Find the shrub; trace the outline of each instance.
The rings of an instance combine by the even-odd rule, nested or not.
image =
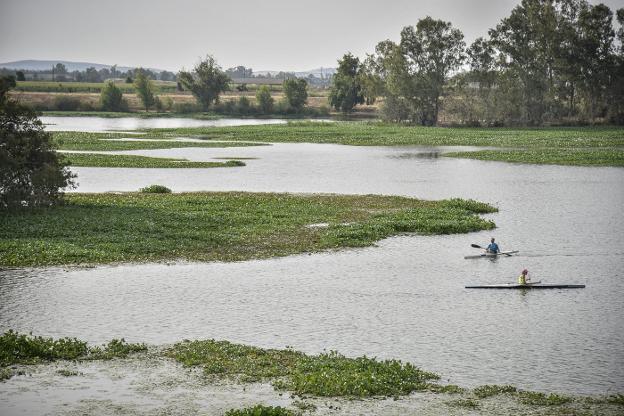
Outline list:
[[[173,106],[173,112],[177,113],[186,114],[200,112],[202,108],[198,105],[199,104],[182,102],[183,103],[174,103]]]
[[[108,81],[102,89],[100,96],[100,103],[102,110],[109,111],[127,111],[127,103],[123,99],[123,95],[121,90],[117,87],[116,87],[112,81]]]
[[[66,95],[59,95],[54,98],[54,102],[53,107],[55,110],[62,111],[77,111],[81,107],[81,103],[79,99],[75,97],[73,97]]]
[[[140,189],[141,194],[142,193],[172,193],[171,189],[168,188],[162,185],[151,185]]]
[[[269,88],[265,84],[259,88],[256,94],[256,98],[258,106],[260,110],[263,114],[270,114],[273,110],[274,99],[271,95]]]
[[[240,96],[236,108],[236,113],[243,115],[247,115],[251,113],[253,109],[252,110],[251,104],[248,98],[244,96]]]

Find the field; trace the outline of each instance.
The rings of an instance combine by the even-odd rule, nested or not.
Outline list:
[[[493,228],[495,224],[476,215],[497,211],[485,203],[460,200],[426,201],[400,197],[232,193],[148,194],[135,193],[121,194],[73,194],[66,196],[66,205],[8,213],[0,216],[0,265],[13,267],[70,264],[125,262],[142,262],[183,259],[201,261],[233,261],[280,256],[331,249],[368,246],[380,239],[404,232],[427,234],[463,233]],[[309,224],[327,224],[320,228]]]

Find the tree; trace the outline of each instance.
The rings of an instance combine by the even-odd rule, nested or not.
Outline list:
[[[283,82],[283,88],[285,96],[289,106],[297,112],[301,111],[304,106],[307,102],[307,81],[304,79],[291,78],[287,79]]]
[[[103,110],[108,111],[127,111],[127,106],[124,101],[122,91],[117,87],[115,85],[113,81],[108,81],[102,89],[100,97],[100,103]]]
[[[85,74],[85,81],[94,83],[101,82],[100,74],[98,72],[94,67],[90,67],[86,69]]]
[[[136,92],[139,97],[145,108],[146,112],[148,112],[150,108],[154,106],[155,102],[154,92],[154,88],[151,80],[147,78],[142,68],[137,68],[135,78],[134,85]]]
[[[274,100],[272,96],[269,87],[266,85],[262,85],[258,90],[256,94],[256,98],[258,106],[263,114],[268,114],[272,112],[273,108]]]
[[[397,45],[390,41],[384,41],[377,46],[380,76],[386,80],[386,105],[392,106],[386,114],[409,114],[410,121],[425,125],[437,125],[440,108],[440,100],[447,77],[464,62],[464,44],[462,32],[452,27],[451,23],[427,17],[418,21],[415,27],[409,26],[402,29],[400,43]]]
[[[208,55],[205,59],[199,62],[195,67],[193,73],[182,71],[178,74],[178,80],[186,90],[190,90],[204,110],[208,110],[212,104],[218,102],[219,95],[229,89],[230,78],[221,70],[212,56]]]
[[[361,73],[360,62],[358,58],[347,52],[338,63],[338,68],[336,73],[333,78],[332,86],[330,90],[329,98],[329,102],[332,107],[345,113],[352,111],[355,105],[364,103],[364,97],[362,91],[361,81],[360,77]]]
[[[57,63],[54,68],[54,72],[57,74],[66,74],[67,72],[67,70],[64,64],[60,63]]]
[[[16,71],[16,77],[17,81],[25,81],[25,75],[23,71]]]
[[[15,79],[11,77],[2,77],[0,81],[0,209],[15,209],[25,207],[46,206],[54,204],[60,201],[62,197],[61,189],[74,186],[73,179],[74,175],[62,165],[53,147],[51,134],[45,131],[43,126],[33,110],[23,106],[8,97],[8,91],[15,86]]]

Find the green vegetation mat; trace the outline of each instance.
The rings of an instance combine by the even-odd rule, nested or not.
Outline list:
[[[594,149],[572,148],[559,149],[547,148],[540,149],[496,150],[486,150],[471,152],[459,152],[445,153],[443,156],[483,160],[522,163],[566,165],[587,166],[607,166],[624,167],[624,149],[617,149],[613,148],[605,149]]]
[[[209,128],[187,128],[150,130],[150,134],[200,136],[207,139],[220,140],[236,140],[270,142],[290,142],[335,143],[349,145],[389,146],[412,145],[441,146],[486,146],[529,149],[490,150],[444,154],[446,156],[528,163],[597,166],[624,166],[624,129],[620,127],[575,127],[543,128],[459,128],[425,127],[369,122],[292,122],[285,125],[271,125]]]
[[[82,360],[109,359],[128,356],[128,354],[147,350],[147,346],[143,344],[129,344],[123,339],[114,339],[104,346],[88,346],[86,342],[73,338],[65,338],[55,339],[22,334],[12,331],[6,331],[0,338],[0,368],[16,364],[34,364],[47,361],[63,360]]]
[[[160,134],[166,134],[202,136],[210,139],[279,142],[334,143],[352,145],[393,146],[402,145],[456,146],[535,147],[605,147],[624,146],[624,128],[618,127],[507,128],[455,128],[411,126],[396,124],[368,122],[308,122],[290,122],[286,124],[227,127],[154,129],[149,132]]]
[[[90,153],[62,153],[62,161],[71,166],[96,167],[142,168],[205,168],[245,166],[245,163],[237,160],[230,160],[226,162],[194,162],[183,159],[161,158],[127,155],[92,154]]]
[[[231,192],[226,193],[151,194],[141,193],[113,194],[73,194],[66,196],[66,205],[0,213],[0,266],[31,266],[132,261],[136,262],[181,259],[204,261],[231,261],[279,256],[330,249],[368,246],[381,239],[400,233],[441,234],[462,233],[495,228],[494,223],[476,214],[495,212],[496,208],[476,201],[456,199],[437,201],[426,201],[402,197],[376,196],[305,195]],[[322,227],[309,225],[327,223]]]
[[[250,346],[234,344],[224,341],[207,340],[177,343],[166,354],[188,366],[203,366],[205,375],[221,377],[237,377],[243,381],[258,381],[269,378],[276,379],[273,383],[277,389],[290,391],[298,395],[361,397],[406,395],[414,391],[428,389],[429,381],[439,379],[438,375],[418,369],[411,364],[395,360],[379,361],[368,357],[348,358],[336,352],[325,353],[311,356],[292,350],[266,350]]]
[[[59,150],[100,151],[137,150],[164,149],[194,147],[222,148],[227,147],[240,147],[266,145],[262,143],[236,142],[216,142],[212,141],[198,142],[187,142],[178,140],[174,141],[171,137],[155,134],[99,133],[77,132],[53,132],[53,138],[54,142]],[[126,138],[134,139],[125,141],[120,139],[128,139]]]

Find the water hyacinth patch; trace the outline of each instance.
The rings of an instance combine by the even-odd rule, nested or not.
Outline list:
[[[333,352],[312,356],[288,349],[284,350],[262,349],[254,347],[234,344],[224,341],[208,340],[204,341],[189,341],[176,344],[165,354],[188,366],[202,366],[205,374],[211,377],[233,377],[241,381],[257,381],[265,379],[274,379],[274,385],[277,389],[290,391],[298,395],[363,397],[404,395],[417,390],[424,390],[428,388],[428,381],[439,379],[436,374],[421,370],[410,364],[395,360],[379,361],[369,357],[349,358]]]
[[[513,386],[507,385],[481,385],[483,386],[476,387],[473,391],[475,395],[479,398],[485,398],[507,393],[517,393],[517,388]]]
[[[185,159],[165,158],[128,155],[101,154],[95,153],[62,153],[62,160],[66,165],[80,167],[102,167],[125,168],[205,168],[234,167],[245,166],[244,162],[237,160],[231,160],[224,162],[219,162],[189,161]]]
[[[307,195],[229,192],[204,192],[171,194],[134,193],[114,194],[71,194],[66,196],[66,205],[7,213],[0,217],[0,266],[36,266],[62,264],[106,263],[126,261],[143,262],[160,260],[233,261],[264,258],[347,247],[364,247],[384,238],[402,233],[438,234],[461,233],[494,228],[494,223],[477,215],[486,212],[495,212],[496,208],[479,202],[467,200],[426,201],[402,197],[365,195]],[[308,227],[325,222],[327,227]]]
[[[227,411],[224,416],[295,416],[294,412],[285,408],[278,406],[277,407],[260,405],[255,406],[241,409],[232,409]]]

